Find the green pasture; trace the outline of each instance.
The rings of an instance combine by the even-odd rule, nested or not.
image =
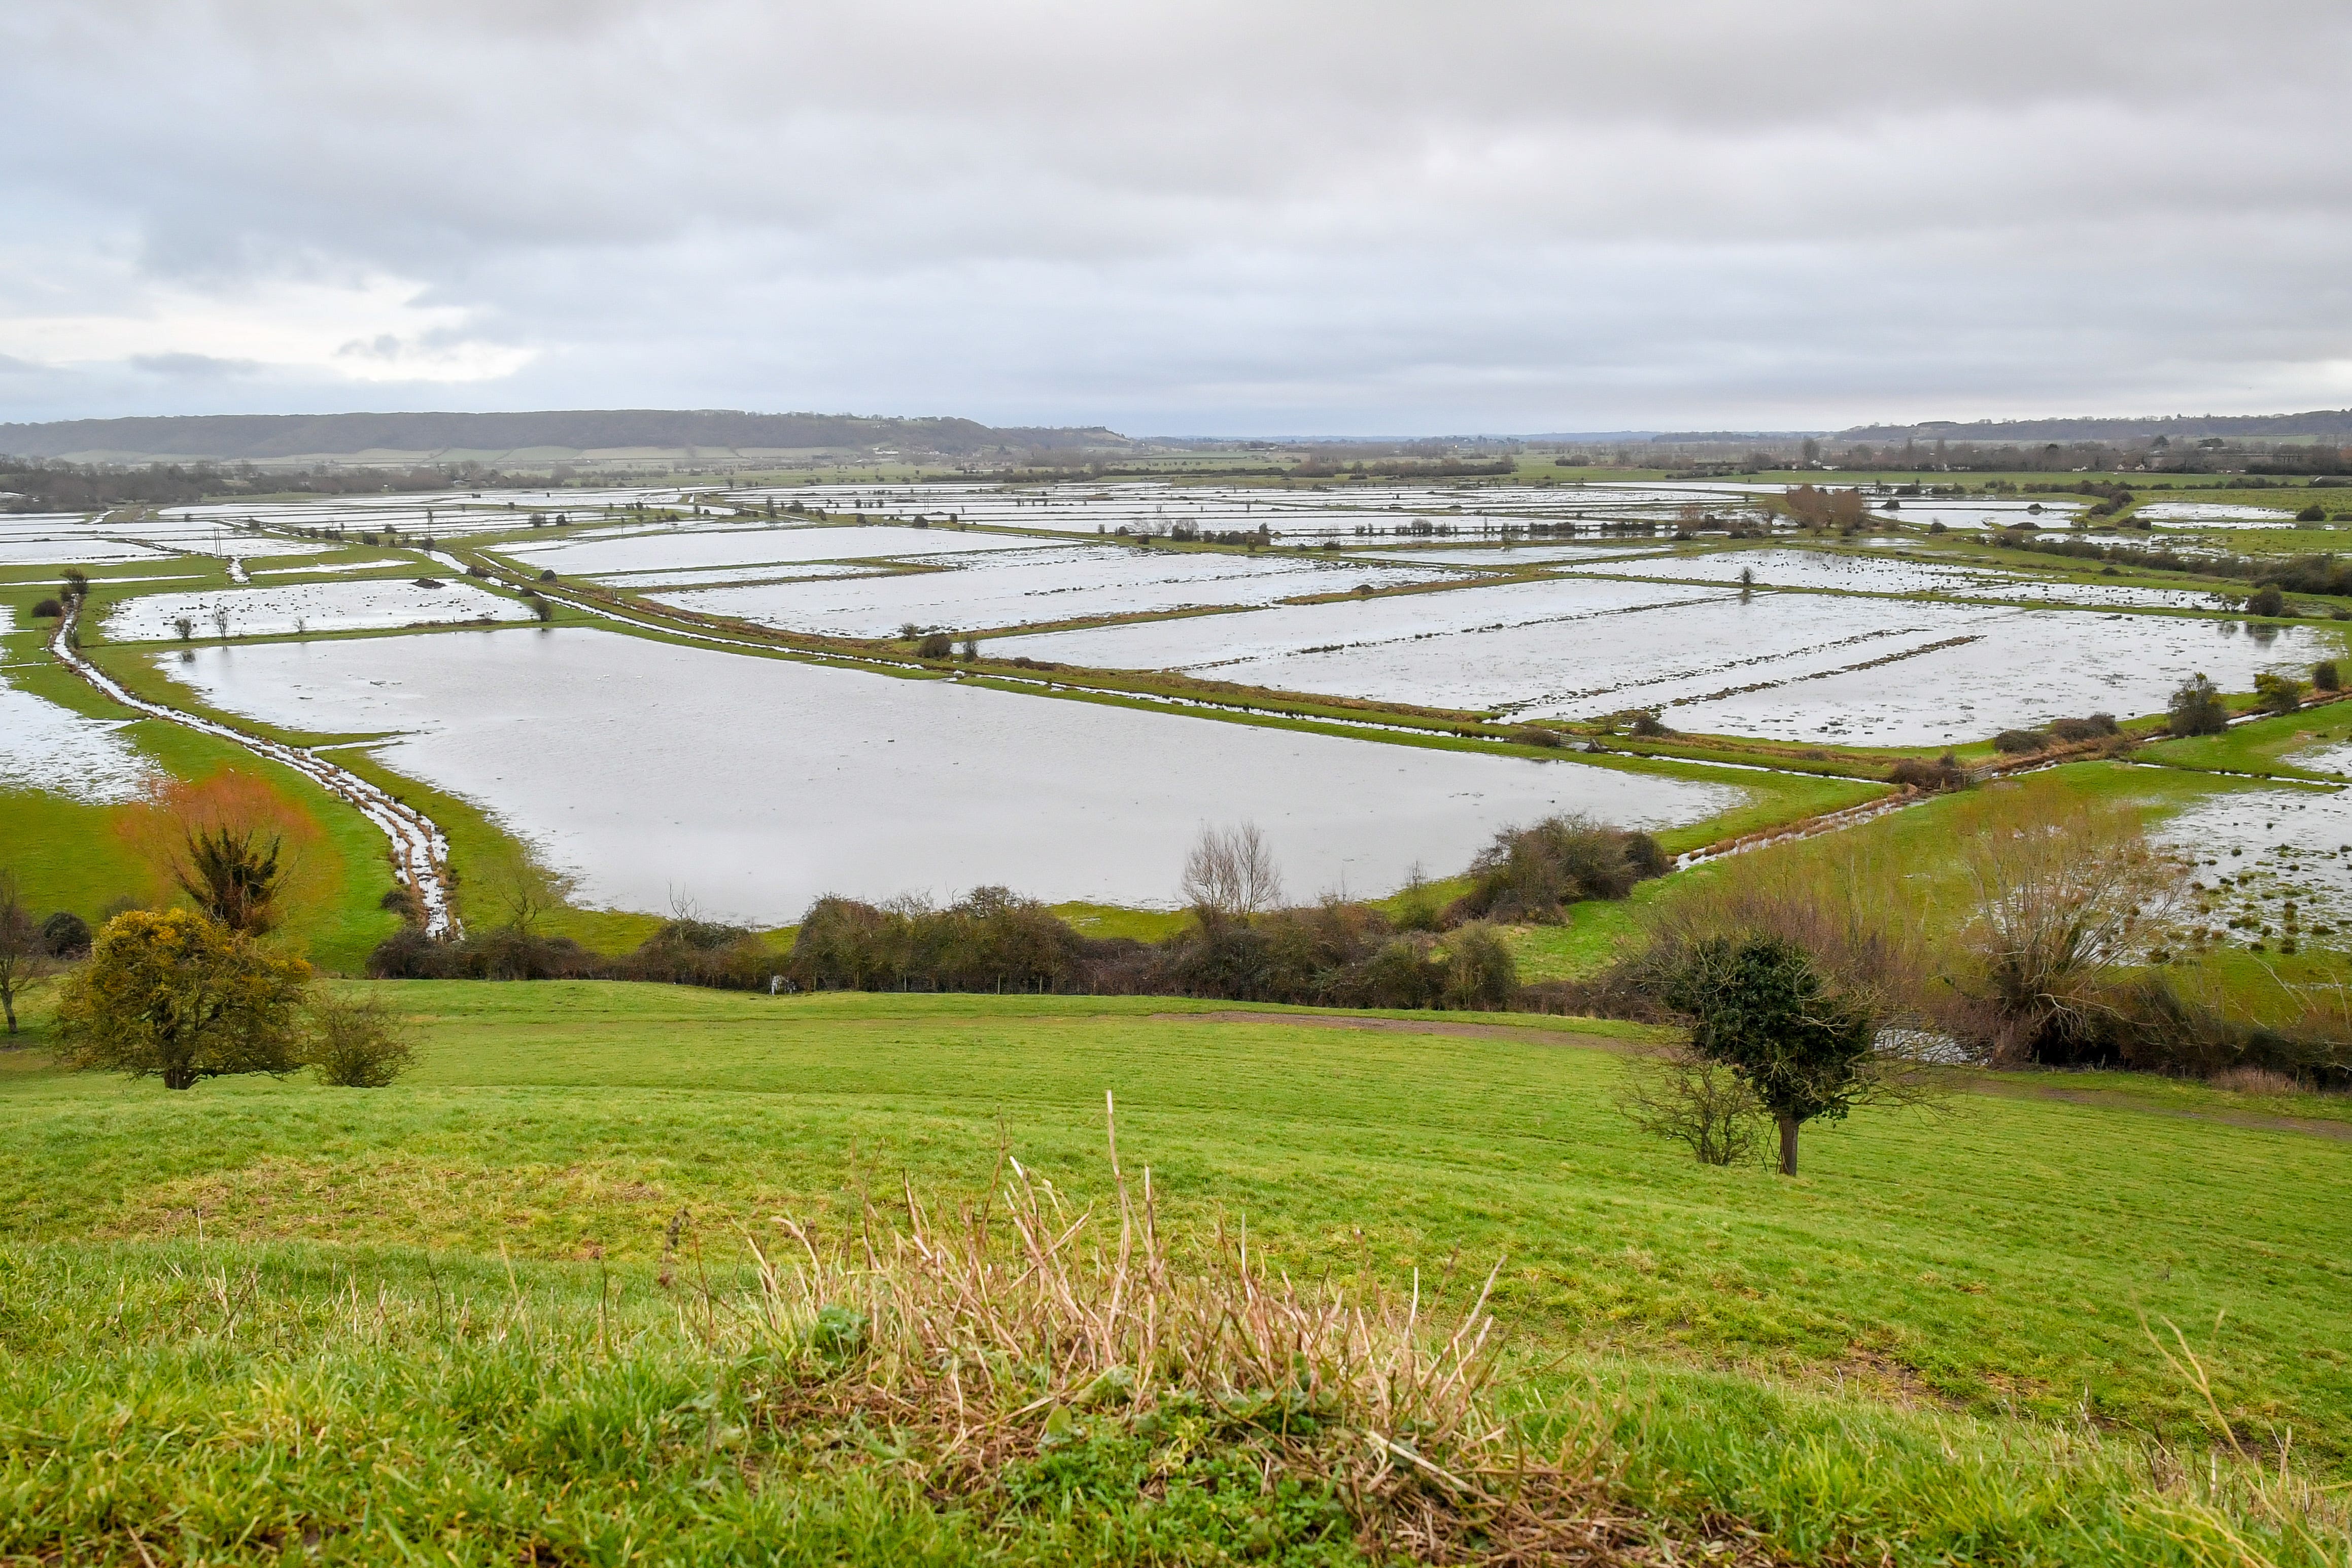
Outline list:
[[[940,1206],[981,1197],[1003,1141],[1075,1209],[1107,1195],[1102,1095],[1117,1094],[1121,1159],[1150,1169],[1165,1222],[1181,1232],[1221,1217],[1292,1275],[1409,1291],[1457,1309],[1497,1260],[1496,1310],[1513,1335],[1506,1401],[1528,1427],[1592,1448],[1617,1494],[1683,1533],[1746,1521],[1796,1562],[2192,1563],[2200,1516],[2189,1496],[2151,1486],[2146,1441],[2202,1474],[2218,1430],[2142,1328],[2179,1324],[2214,1378],[2217,1405],[2249,1453],[2326,1482],[2352,1467],[2352,1296],[2345,1290],[2352,1143],[2297,1128],[2345,1124],[2333,1103],[2054,1074],[1958,1087],[1937,1109],[1870,1112],[1805,1135],[1803,1177],[1705,1166],[1629,1129],[1610,1103],[1633,1026],[1458,1015],[1352,1017],[1158,999],[740,995],[641,985],[406,983],[373,986],[418,1021],[425,1051],[408,1080],[374,1092],[261,1080],[215,1081],[185,1093],[57,1071],[37,1031],[0,1066],[0,1333],[12,1366],[0,1402],[0,1562],[51,1554],[78,1529],[106,1561],[137,1562],[130,1532],[184,1558],[273,1562],[299,1543],[333,1560],[401,1561],[393,1535],[432,1560],[511,1561],[536,1535],[554,1562],[717,1561],[758,1550],[761,1561],[1209,1561],[1223,1523],[1202,1520],[1146,1552],[1114,1483],[987,1529],[884,1462],[836,1468],[745,1406],[761,1364],[698,1340],[691,1295],[659,1283],[667,1227],[679,1225],[674,1266],[729,1296],[777,1213],[842,1228],[909,1185]],[[2252,1562],[2329,1560],[2239,1520]],[[1289,1562],[1317,1562],[1313,1530],[1295,1519]]]

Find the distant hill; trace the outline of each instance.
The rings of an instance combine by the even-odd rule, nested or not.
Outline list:
[[[2213,415],[2136,418],[2081,417],[2013,421],[1929,422],[1909,425],[1880,424],[1853,427],[1838,434],[1833,440],[1880,443],[1903,440],[1985,443],[2122,441],[2163,436],[2174,441],[2214,437],[2231,440],[2281,441],[2352,437],[2352,409],[2268,415],[2217,416]]]
[[[613,410],[509,413],[422,413],[158,416],[0,424],[0,454],[26,459],[91,455],[263,462],[372,454],[491,457],[529,451],[541,457],[575,454],[765,452],[817,449],[964,455],[991,450],[1126,448],[1129,441],[1107,429],[996,428],[959,418],[898,418],[804,413],[761,414],[732,411]]]

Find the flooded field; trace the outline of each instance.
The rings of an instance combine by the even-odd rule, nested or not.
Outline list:
[[[38,789],[86,801],[111,804],[136,797],[152,771],[141,751],[121,737],[121,723],[88,717],[15,685],[5,667],[0,667],[0,787]]]
[[[657,570],[927,557],[1052,546],[1050,539],[1027,540],[1001,534],[884,526],[770,526],[745,528],[730,520],[724,528],[679,529],[661,528],[518,545],[499,552],[537,568],[551,568],[565,576],[607,577]]]
[[[1584,564],[1585,570],[1669,580],[1738,584],[1743,572],[1751,573],[1757,586],[1889,594],[1928,593],[2105,607],[2213,609],[2217,603],[2210,591],[2149,589],[2095,582],[2053,580],[1943,563],[1793,549],[1766,549]]]
[[[190,622],[189,634],[200,638],[282,635],[533,618],[530,610],[515,601],[456,580],[430,580],[435,586],[406,579],[373,579],[279,584],[272,586],[145,595],[119,603],[104,619],[102,634],[116,643],[181,639],[180,620]]]
[[[1567,810],[1650,826],[1700,819],[1735,802],[1738,790],[1557,762],[1471,756],[1318,737],[689,649],[592,630],[562,629],[213,648],[163,666],[225,709],[307,731],[406,733],[380,752],[388,767],[477,800],[558,863],[578,870],[591,902],[659,911],[676,890],[737,918],[787,921],[826,890],[869,897],[1003,883],[1049,899],[1171,902],[1185,849],[1201,823],[1255,820],[1273,839],[1294,894],[1389,892],[1420,862],[1433,873],[1455,870],[1499,826]]]
[[[2201,922],[2217,938],[2245,946],[2259,941],[2273,950],[2288,934],[2289,904],[2296,925],[2305,935],[2331,937],[2336,946],[2352,931],[2352,790],[2251,787],[2217,794],[2162,821],[2151,835],[2189,857],[2207,907]]]
[[[2196,525],[2235,528],[2295,526],[2292,509],[2200,501],[2143,503],[2133,515],[2143,519],[2168,526]]]
[[[949,562],[950,570],[932,573],[793,582],[748,588],[667,591],[653,596],[679,608],[793,630],[858,637],[891,637],[905,624],[977,630],[1202,606],[1265,604],[1293,597],[1463,578],[1459,570],[1372,563],[1348,558],[1167,551],[1114,546],[1069,545],[976,553]]]
[[[2121,716],[2160,711],[2173,686],[2200,670],[2231,691],[2250,689],[2256,670],[2303,666],[2343,651],[2339,634],[2304,628],[2249,631],[2222,620],[1997,608],[1801,593],[1739,594],[1729,587],[1566,579],[1338,604],[1276,608],[1195,621],[1117,627],[996,640],[990,653],[1120,668],[1175,668],[1236,683],[1531,717],[1587,717],[1635,707],[1665,706],[1669,724],[1692,730],[1898,745],[1953,744],[2015,727],[2100,709]]]

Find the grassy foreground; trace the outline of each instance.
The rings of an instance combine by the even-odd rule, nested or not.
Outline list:
[[[0,1562],[1354,1561],[1337,1493],[1221,1469],[1220,1450],[1092,1417],[1007,1469],[987,1500],[929,1486],[929,1464],[878,1427],[814,1430],[781,1414],[777,1347],[726,1325],[780,1213],[840,1234],[912,1191],[941,1207],[984,1191],[1001,1138],[1075,1210],[1108,1195],[1102,1094],[1117,1093],[1121,1157],[1150,1171],[1171,1228],[1223,1220],[1290,1274],[1461,1305],[1499,1258],[1496,1310],[1513,1335],[1506,1402],[1523,1432],[1570,1450],[1603,1492],[1688,1560],[1723,1550],[1812,1562],[2342,1562],[2344,1541],[2263,1504],[2255,1477],[2352,1475],[2350,1142],[2308,1131],[2317,1109],[2176,1084],[2143,1097],[2086,1074],[1957,1094],[1941,1113],[1875,1112],[1807,1135],[1802,1179],[1705,1167],[1631,1133],[1609,1104],[1629,1027],[1525,1018],[1352,1018],[1152,998],[837,996],[773,998],[647,986],[410,984],[381,988],[422,1021],[425,1051],[414,1077],[379,1092],[227,1080],[184,1093],[56,1071],[38,1042],[0,1059]],[[2210,1407],[2151,1343],[2141,1321],[2179,1323],[2215,1382]]]

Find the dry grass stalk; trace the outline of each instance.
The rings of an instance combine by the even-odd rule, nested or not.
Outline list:
[[[1588,1461],[1526,1453],[1493,1406],[1498,1334],[1488,1303],[1500,1260],[1460,1314],[1433,1323],[1418,1279],[1405,1300],[1297,1281],[1252,1247],[1246,1228],[1217,1224],[1196,1252],[1179,1252],[1160,1222],[1150,1169],[1132,1186],[1119,1166],[1113,1120],[1107,1139],[1117,1211],[1097,1220],[1004,1151],[986,1199],[944,1222],[907,1186],[901,1213],[886,1218],[870,1205],[855,1229],[830,1239],[798,1219],[777,1218],[785,1248],[754,1246],[758,1312],[771,1341],[796,1351],[802,1375],[780,1398],[779,1420],[882,1427],[897,1436],[915,1476],[936,1495],[972,1498],[1008,1463],[1083,1437],[1097,1422],[1234,1444],[1254,1454],[1263,1471],[1329,1482],[1347,1501],[1368,1546],[1435,1563],[1725,1562],[1735,1548],[1652,1550],[1650,1526],[1610,1508],[1607,1484]]]

